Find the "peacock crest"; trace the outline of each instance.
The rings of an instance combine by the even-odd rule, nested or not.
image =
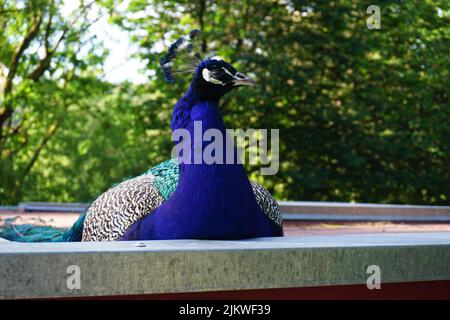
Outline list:
[[[166,82],[172,83],[175,82],[174,74],[187,73],[194,73],[197,67],[203,60],[200,51],[200,40],[201,30],[195,29],[190,31],[188,35],[183,36],[177,39],[169,48],[167,53],[160,61],[160,65],[163,71]]]

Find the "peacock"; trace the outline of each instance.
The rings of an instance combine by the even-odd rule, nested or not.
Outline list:
[[[199,150],[204,151],[208,143],[201,140],[207,130],[215,130],[229,140],[219,106],[220,98],[238,87],[255,85],[255,81],[244,74],[239,72],[230,64],[218,57],[202,58],[198,51],[194,50],[194,45],[200,34],[200,30],[193,30],[188,35],[180,37],[170,46],[166,55],[161,59],[160,63],[166,82],[175,83],[175,74],[182,73],[194,74],[187,92],[174,106],[172,115],[171,128],[173,133],[180,129],[192,136],[195,143],[181,143],[177,146],[179,154],[172,159],[162,162],[139,176],[126,180],[112,187],[95,199],[69,230],[65,231],[47,227],[44,231],[32,226],[7,224],[0,228],[0,236],[10,240],[27,242],[50,241],[118,241],[141,240],[186,239],[205,239],[228,240],[261,237],[272,237],[283,236],[282,217],[277,203],[266,189],[259,184],[249,180],[243,166],[236,158],[238,154],[233,143],[231,149],[224,146],[214,152],[223,153],[223,159],[232,152],[233,161],[229,163],[217,161],[212,163],[196,162],[195,157]],[[177,59],[189,65],[180,71],[175,70]],[[202,126],[198,132],[198,122]]]

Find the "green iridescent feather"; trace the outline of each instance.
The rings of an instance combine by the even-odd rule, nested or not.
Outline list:
[[[154,184],[157,189],[165,201],[172,195],[176,188],[178,183],[179,173],[179,162],[175,159],[171,159],[163,162],[157,165],[149,170],[143,174],[151,174],[155,177]]]

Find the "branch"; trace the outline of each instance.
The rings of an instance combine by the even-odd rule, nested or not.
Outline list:
[[[43,16],[39,15],[29,31],[22,41],[16,52],[13,57],[9,70],[5,86],[3,92],[5,96],[11,91],[12,86],[12,82],[15,75],[16,74],[20,59],[23,54],[23,52],[27,49],[31,42],[37,35],[39,31],[40,26],[42,22],[42,17]]]
[[[35,150],[32,157],[30,161],[22,173],[22,179],[26,177],[37,160],[41,152],[45,146],[51,138],[56,132],[59,126],[59,122],[57,122],[49,127],[45,136],[41,142]]]
[[[200,28],[201,31],[204,32],[204,18],[206,7],[206,0],[199,0],[199,11],[198,16]],[[205,37],[202,37],[202,41],[201,46],[202,52],[206,52],[207,48],[207,45]]]
[[[49,42],[48,40],[50,35],[52,22],[53,18],[53,14],[50,10],[49,17],[45,30],[44,43],[46,51],[47,54],[49,50]]]
[[[61,42],[64,38],[68,30],[68,27],[64,28],[64,29],[62,34],[55,45],[52,49],[48,49],[47,45],[49,44],[47,42],[46,47],[46,54],[44,58],[40,60],[38,64],[28,77],[30,79],[35,81],[39,80],[39,79],[47,68],[52,57],[54,53],[57,49]]]
[[[23,139],[23,140],[19,142],[19,146],[18,146],[14,149],[8,150],[4,150],[5,153],[7,157],[12,158],[27,145],[29,140],[29,135],[26,131],[22,133]]]
[[[43,16],[39,15],[34,23],[31,27],[27,34],[22,41],[20,45],[14,54],[4,86],[3,90],[3,94],[4,98],[9,94],[12,88],[12,83],[14,78],[16,74],[20,59],[25,51],[29,46],[31,42],[37,35],[39,31],[40,26],[42,22],[42,17]],[[5,122],[11,115],[13,110],[11,104],[6,104],[3,111],[0,115],[0,129]]]
[[[35,150],[31,159],[27,166],[25,168],[20,178],[16,180],[13,187],[11,191],[11,194],[13,198],[17,197],[18,194],[22,186],[23,182],[25,178],[31,170],[33,166],[37,160],[41,152],[45,146],[57,130],[59,124],[58,122],[52,125],[51,125],[47,131],[47,133],[41,142]]]
[[[69,30],[73,25],[81,16],[83,12],[95,3],[94,1],[90,2],[76,18],[63,28],[62,36],[61,35],[52,49],[49,48],[49,44],[48,40],[50,33],[51,29],[50,31],[52,16],[51,14],[46,28],[45,40],[45,46],[46,54],[44,58],[40,60],[38,64],[34,70],[29,74],[28,78],[34,81],[38,81],[39,79],[46,70],[53,55],[56,51],[60,44],[67,34]],[[103,15],[102,14],[90,23],[80,28],[77,33],[79,35],[86,31],[90,26],[98,21]]]

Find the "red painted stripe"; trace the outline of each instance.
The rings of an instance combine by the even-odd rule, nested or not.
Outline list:
[[[345,285],[312,287],[290,288],[264,289],[223,291],[207,292],[191,292],[181,293],[159,294],[126,295],[118,296],[87,297],[87,299],[103,299],[158,300],[267,300],[356,300],[428,300],[433,299],[446,300],[450,300],[450,280],[443,280],[441,281],[405,282],[401,283],[382,283],[380,290],[370,290],[364,285]]]

